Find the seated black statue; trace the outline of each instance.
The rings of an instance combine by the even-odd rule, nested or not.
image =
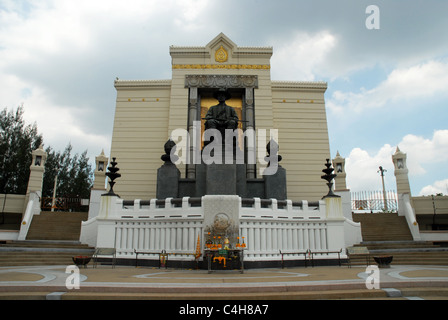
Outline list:
[[[216,129],[224,133],[224,129],[230,129],[234,130],[238,127],[238,123],[239,119],[234,108],[229,106],[224,102],[232,97],[229,92],[223,89],[221,89],[214,93],[214,97],[219,101],[219,104],[214,106],[210,107],[205,117],[205,129]]]

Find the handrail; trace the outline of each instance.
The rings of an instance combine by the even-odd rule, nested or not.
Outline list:
[[[25,240],[29,229],[29,227],[32,221],[33,215],[34,200],[30,200],[27,205],[27,207],[21,225],[18,237],[18,240]]]
[[[34,192],[29,194],[29,200],[22,221],[21,226],[18,237],[18,240],[25,240],[30,226],[34,215],[36,212],[40,213],[40,193],[36,192]]]
[[[414,211],[410,202],[410,198],[409,194],[400,194],[401,202],[403,205],[402,212],[401,209],[398,213],[403,212],[407,222],[410,231],[412,235],[414,241],[417,241],[421,239],[419,228]]]

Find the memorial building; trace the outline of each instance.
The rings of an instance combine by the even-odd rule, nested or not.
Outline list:
[[[193,47],[171,46],[169,51],[172,59],[172,80],[115,80],[117,94],[109,168],[105,169],[109,160],[104,154],[96,159],[95,186],[92,191],[89,220],[82,225],[81,241],[99,248],[112,248],[121,264],[131,264],[138,258],[140,263],[152,264],[159,263],[162,252],[168,256],[170,263],[185,265],[193,264],[215,268],[243,268],[243,259],[246,266],[278,266],[280,262],[295,265],[305,264],[311,256],[316,263],[335,264],[346,258],[345,248],[361,240],[360,225],[351,220],[350,199],[333,192],[334,169],[331,162],[324,94],[327,88],[326,82],[303,81],[272,81],[271,76],[272,47],[240,47],[222,33],[203,46]],[[108,193],[102,188],[107,176],[109,180]],[[341,170],[340,185],[345,185],[345,179]]]
[[[160,156],[163,152],[163,145],[177,129],[187,130],[192,135],[194,121],[200,121],[203,134],[207,110],[218,101],[212,95],[218,88],[225,88],[232,96],[226,103],[234,108],[240,121],[238,125],[244,132],[248,129],[254,130],[256,140],[245,151],[245,158],[251,155],[256,159],[256,164],[248,164],[247,179],[261,178],[265,165],[266,147],[272,129],[278,130],[277,140],[282,158],[280,165],[288,171],[287,190],[290,199],[320,200],[327,190],[320,178],[323,164],[330,154],[324,96],[327,86],[326,82],[287,82],[271,80],[271,66],[270,61],[274,49],[270,47],[240,47],[222,33],[203,47],[186,47],[170,46],[170,53],[172,60],[172,80],[115,80],[117,96],[111,151],[111,156],[117,159],[121,172],[125,172],[116,187],[116,192],[124,199],[144,199],[156,197],[157,171],[161,164]],[[195,165],[189,165],[183,161],[178,166],[182,179],[196,179]]]

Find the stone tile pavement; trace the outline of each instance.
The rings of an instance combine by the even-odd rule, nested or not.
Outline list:
[[[209,300],[218,299],[222,300],[235,299],[251,300],[328,299],[388,299],[392,298],[409,299],[419,299],[417,295],[426,290],[426,297],[437,299],[448,299],[448,266],[391,265],[391,268],[384,269],[360,267],[335,266],[327,267],[302,267],[279,269],[248,269],[242,274],[238,271],[228,270],[209,273],[205,270],[179,269],[162,269],[147,267],[111,266],[101,265],[95,268],[88,264],[87,268],[78,268],[74,266],[36,266],[0,267],[0,299],[94,300],[103,299],[133,300],[137,299],[160,300]]]

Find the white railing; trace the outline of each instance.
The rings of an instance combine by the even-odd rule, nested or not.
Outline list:
[[[304,251],[310,249],[314,252],[324,251],[328,249],[327,236],[327,230],[325,220],[325,205],[324,201],[309,203],[306,201],[296,203],[288,200],[284,201],[269,200],[271,204],[263,206],[261,199],[255,199],[252,207],[242,207],[240,217],[240,235],[245,238],[247,249],[245,256],[245,260],[276,260],[281,259],[280,250],[294,252]],[[288,255],[286,259],[304,259],[304,255]]]
[[[179,254],[186,253],[194,253],[196,249],[198,236],[202,239],[202,220],[192,219],[187,222],[178,220],[162,221],[122,221],[116,222],[116,230],[115,247],[117,251],[117,256],[134,256],[134,250],[141,251],[160,252],[165,249],[167,252]]]
[[[34,215],[36,214],[40,214],[40,193],[34,192],[30,194],[28,203],[22,220],[20,229],[18,237],[18,240],[25,240],[27,236],[29,228],[31,224]]]
[[[174,199],[142,201],[142,200],[129,201],[117,200],[118,214],[119,220],[116,221],[115,230],[115,247],[117,251],[117,256],[127,257],[135,255],[134,250],[140,251],[159,252],[163,250],[179,254],[194,253],[196,249],[198,236],[201,240],[203,237],[203,214],[199,199],[185,197],[181,199]],[[179,255],[180,259],[192,259],[192,257]],[[146,255],[147,258],[155,258],[151,255]]]
[[[402,216],[403,215],[405,216],[409,229],[412,235],[414,241],[418,241],[422,239],[421,238],[418,224],[416,220],[416,216],[413,208],[410,202],[410,195],[408,194],[399,194],[399,208],[398,215]]]
[[[326,223],[307,222],[265,221],[253,222],[255,221],[240,221],[240,230],[242,237],[245,237],[245,241],[247,245],[247,250],[245,254],[245,259],[249,260],[277,260],[281,258],[280,251],[304,251],[309,249],[315,252],[323,251],[328,249]],[[287,258],[296,259],[303,259],[303,255],[296,256],[291,255]]]
[[[115,215],[123,219],[155,219],[159,220],[164,219],[176,219],[203,218],[203,212],[201,206],[200,198],[192,198],[187,197],[180,199],[167,198],[166,200],[157,200],[153,199],[149,201],[138,200],[132,201],[125,201],[119,198],[116,202],[116,211]]]
[[[106,219],[97,218],[97,223],[113,224],[111,232],[106,235],[113,238],[106,242],[116,247],[117,257],[126,258],[136,257],[134,250],[140,251],[157,252],[164,250],[171,253],[182,254],[196,252],[198,237],[200,241],[200,249],[204,249],[204,209],[200,198],[186,198],[179,199],[123,201],[117,198],[110,208],[111,215]],[[270,200],[255,199],[239,199],[239,234],[240,238],[244,237],[247,248],[244,259],[249,261],[270,260],[281,260],[280,250],[285,251],[305,251],[309,249],[316,253],[334,250],[329,242],[325,201],[311,202],[303,201],[299,202]],[[176,260],[194,260],[194,256],[180,255],[169,258]],[[302,253],[295,255],[288,255],[285,259],[306,259]],[[159,255],[144,255],[148,259],[156,259]],[[321,258],[334,258],[331,253]]]

